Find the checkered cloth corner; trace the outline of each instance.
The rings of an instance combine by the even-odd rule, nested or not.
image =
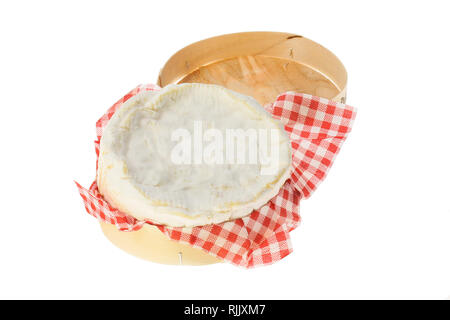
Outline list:
[[[285,129],[290,136],[293,149],[293,170],[291,178],[296,189],[305,197],[309,197],[323,179],[331,166],[342,144],[351,130],[356,114],[356,110],[350,106],[319,97],[291,92],[279,95],[268,111],[285,125]]]
[[[170,239],[202,250],[229,263],[247,268],[271,264],[280,260],[292,252],[289,232],[296,228],[300,222],[299,203],[301,199],[309,197],[326,175],[343,143],[351,129],[356,113],[355,109],[347,105],[322,98],[300,93],[288,92],[278,96],[275,102],[265,107],[274,117],[282,122],[290,137],[293,150],[293,167],[291,176],[282,187],[277,195],[262,207],[243,218],[218,224],[189,228],[170,227],[140,220],[121,212],[109,205],[99,192],[95,180],[88,190],[75,182],[82,198],[87,212],[101,221],[113,224],[121,231],[137,231],[146,223],[154,225]],[[159,87],[152,85],[141,85],[134,89],[113,105],[96,123],[98,139],[95,143],[97,158],[99,153],[99,144],[104,128],[116,110],[120,108],[126,100],[144,90],[159,91]]]

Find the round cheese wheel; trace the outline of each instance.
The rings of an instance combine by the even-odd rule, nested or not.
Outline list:
[[[169,85],[158,92],[142,92],[131,98],[116,112],[109,122],[101,138],[97,180],[99,191],[112,206],[139,219],[175,227],[187,227],[218,223],[243,217],[262,206],[275,196],[290,174],[291,166],[291,143],[282,125],[267,112],[252,98],[216,85],[196,84]]]

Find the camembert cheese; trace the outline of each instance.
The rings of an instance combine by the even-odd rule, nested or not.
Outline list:
[[[137,218],[175,227],[215,224],[245,216],[264,205],[275,196],[290,175],[291,165],[291,143],[280,122],[274,119],[254,99],[219,86],[202,84],[169,85],[158,92],[142,92],[131,98],[116,112],[109,122],[101,138],[97,181],[100,192],[110,204],[122,211]]]

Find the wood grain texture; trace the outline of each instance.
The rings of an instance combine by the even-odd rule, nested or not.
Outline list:
[[[319,96],[331,99],[339,94],[339,90],[327,77],[307,66],[291,60],[265,56],[250,56],[240,56],[203,66],[181,79],[179,83],[195,82],[197,83],[216,84],[255,98],[262,105],[273,102],[279,94],[288,91],[300,92]]]
[[[199,41],[180,50],[171,57],[166,63],[159,74],[158,83],[161,87],[174,83],[196,82],[201,83],[217,84],[241,93],[252,96],[263,105],[274,101],[279,94],[288,91],[293,91],[315,95],[345,103],[346,97],[347,73],[344,66],[334,54],[319,44],[302,36],[288,33],[272,32],[245,32],[219,36]]]

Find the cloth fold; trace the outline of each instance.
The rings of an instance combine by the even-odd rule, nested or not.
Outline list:
[[[282,122],[290,138],[293,150],[292,159],[293,170],[290,177],[282,187],[277,195],[262,207],[246,217],[223,223],[189,228],[172,227],[156,224],[150,221],[139,220],[110,206],[98,191],[95,180],[88,190],[75,182],[82,198],[87,212],[101,221],[113,224],[121,231],[137,231],[146,223],[154,225],[170,239],[202,250],[229,263],[247,268],[271,264],[280,260],[292,252],[292,247],[289,232],[296,228],[300,222],[299,207],[300,200],[309,197],[325,177],[348,134],[351,130],[357,111],[350,106],[323,98],[292,92],[287,92],[278,96],[274,103],[265,107],[274,117]],[[105,127],[113,115],[128,99],[142,91],[156,91],[160,89],[157,85],[139,85],[114,104],[96,123],[97,139],[95,146],[98,167],[99,144]]]

